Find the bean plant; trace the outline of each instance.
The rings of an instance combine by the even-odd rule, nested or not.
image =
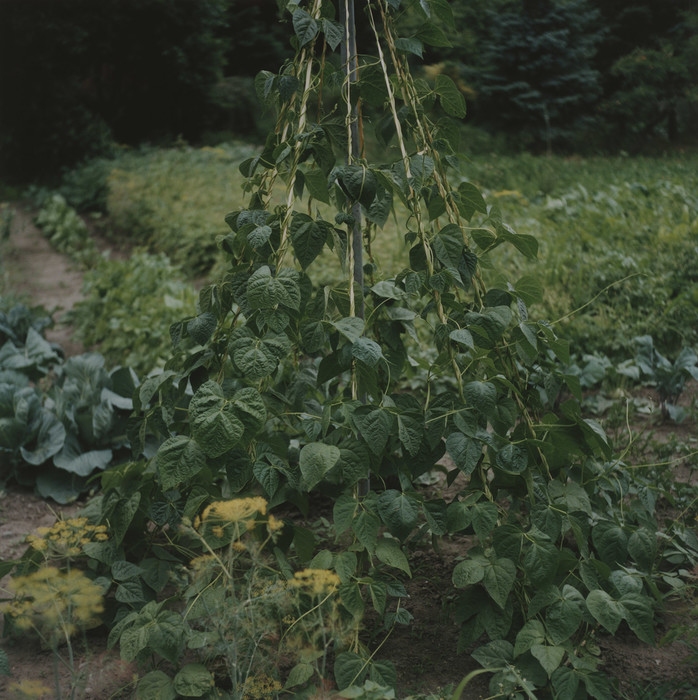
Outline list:
[[[659,540],[653,493],[637,485],[600,425],[582,414],[578,377],[566,373],[571,351],[552,323],[534,317],[543,290],[534,276],[506,279],[491,261],[491,251],[506,245],[528,259],[537,257],[536,238],[516,233],[470,180],[456,143],[457,121],[466,115],[465,99],[450,78],[440,73],[432,82],[413,76],[409,63],[429,45],[444,46],[454,17],[446,0],[369,0],[357,4],[366,27],[358,56],[350,37],[346,0],[337,8],[327,0],[280,2],[291,19],[295,57],[276,73],[263,71],[255,81],[261,101],[278,116],[262,150],[240,164],[248,203],[225,218],[231,231],[218,241],[229,265],[224,277],[200,290],[197,314],[171,325],[172,342],[195,345],[137,387],[129,432],[134,460],[104,473],[102,497],[88,511],[110,529],[110,540],[91,546],[96,565],[107,567],[114,579],[113,640],[138,627],[168,641],[166,658],[172,663],[202,640],[186,636],[176,602],[158,599],[178,558],[177,537],[221,499],[262,496],[270,509],[293,514],[272,551],[282,576],[294,580],[292,561],[337,575],[340,613],[354,631],[334,651],[334,677],[339,689],[395,686],[395,670],[365,644],[360,623],[368,607],[396,622],[403,620],[404,579],[412,574],[406,543],[420,535],[463,537],[463,554],[452,563],[456,618],[461,626],[459,645],[489,671],[493,696],[533,697],[541,688],[559,698],[612,698],[612,684],[601,670],[592,635],[626,626],[644,643],[654,644],[654,615],[664,596],[662,574],[696,560],[698,540],[678,522],[674,532]],[[397,275],[384,276],[374,247],[391,215],[404,223],[404,263]],[[332,499],[335,546],[318,550],[312,531],[296,523],[328,495]],[[441,473],[452,490],[447,500],[422,487],[423,477]],[[337,257],[342,274],[328,283],[317,284],[328,252]],[[367,146],[382,141],[376,161]],[[148,682],[171,683],[159,673]],[[363,134],[370,124],[377,138]]]

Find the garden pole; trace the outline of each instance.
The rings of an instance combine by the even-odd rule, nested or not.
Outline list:
[[[351,88],[358,80],[358,61],[357,56],[354,0],[340,0],[340,22],[344,29],[341,47],[341,58],[345,73],[348,88],[347,93],[351,102]],[[357,317],[364,319],[363,284],[363,254],[361,230],[361,205],[356,201],[352,206],[351,211],[353,222],[351,233],[351,242],[354,263],[353,270],[354,284],[361,292],[355,311]],[[345,161],[347,165],[354,163],[359,160],[361,153],[361,138],[359,110],[358,102],[347,105],[349,124],[350,144],[345,155]],[[370,476],[368,475],[359,481],[357,487],[357,494],[359,498],[365,497],[370,490]],[[361,397],[364,402],[366,397]]]

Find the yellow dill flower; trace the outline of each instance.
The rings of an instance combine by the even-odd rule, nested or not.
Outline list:
[[[211,520],[215,520],[233,523],[247,520],[256,513],[266,514],[267,502],[264,498],[258,497],[235,499],[225,501],[218,501],[211,504],[202,512],[201,521]]]
[[[233,550],[234,550],[238,552],[242,552],[246,551],[246,546],[241,541],[237,540],[238,541],[234,541],[231,545]]]
[[[261,674],[256,676],[248,676],[245,682],[243,690],[243,700],[261,700],[265,698],[271,697],[278,693],[282,688],[281,683],[265,674]]]
[[[272,534],[277,532],[284,527],[284,523],[282,520],[278,519],[273,515],[269,515],[267,525],[268,531]]]
[[[222,539],[224,535],[224,528],[220,526],[215,526],[211,528],[211,530],[212,534],[216,537],[220,539]]]
[[[26,699],[42,698],[51,694],[51,689],[39,681],[35,680],[23,680],[14,682],[9,685],[8,690],[12,697]]]
[[[97,526],[89,524],[88,519],[84,517],[59,520],[50,528],[44,527],[37,528],[36,534],[28,535],[26,539],[33,549],[45,553],[46,558],[75,557],[80,555],[86,545],[94,541],[104,541],[108,540],[107,528],[103,525]]]
[[[80,628],[84,628],[96,624],[98,615],[103,609],[101,587],[86,577],[84,573],[76,569],[64,573],[53,567],[45,567],[25,576],[19,576],[10,580],[8,587],[14,594],[14,599],[0,606],[0,612],[4,612],[14,619],[16,626],[21,629],[35,628],[45,630],[52,636],[63,634],[72,635]]]
[[[332,592],[336,590],[340,583],[339,577],[333,572],[325,569],[305,569],[294,574],[294,579],[288,583],[297,588],[307,589],[315,595],[320,595]]]
[[[193,570],[198,571],[202,569],[210,563],[216,560],[212,555],[208,554],[196,557],[190,561],[190,565]]]

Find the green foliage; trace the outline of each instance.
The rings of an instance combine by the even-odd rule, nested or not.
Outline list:
[[[541,245],[541,262],[523,262],[499,253],[497,273],[501,275],[501,267],[535,274],[546,289],[541,312],[558,323],[577,352],[601,352],[619,363],[635,355],[632,338],[651,333],[660,351],[675,357],[683,346],[695,346],[698,342],[695,323],[698,279],[693,261],[698,232],[698,203],[691,193],[695,166],[692,158],[663,162],[652,159],[611,159],[571,160],[524,158],[490,158],[488,162],[474,162],[474,180],[492,192],[507,217],[522,233],[535,232]]]
[[[48,318],[42,309],[30,309],[20,305],[3,314],[3,331],[10,336],[0,350],[0,452],[3,456],[0,478],[3,484],[12,480],[24,485],[34,485],[42,496],[64,503],[72,501],[88,488],[88,478],[96,471],[101,471],[122,456],[126,445],[126,416],[132,408],[131,396],[138,382],[134,372],[125,368],[117,368],[108,373],[104,368],[104,358],[96,354],[86,354],[63,361],[62,351],[45,340],[37,327],[42,328]]]
[[[130,142],[178,135],[196,136],[204,126],[210,90],[222,75],[224,45],[219,38],[226,25],[224,13],[227,3],[221,0],[163,2],[158,0],[94,3],[79,0],[66,9],[45,1],[30,10],[17,3],[4,7],[0,39],[2,64],[14,63],[18,70],[3,74],[1,87],[7,109],[2,112],[0,155],[5,171],[16,177],[44,176],[88,157],[108,153],[112,141]]]
[[[223,221],[230,192],[240,189],[242,180],[232,167],[234,162],[252,152],[251,147],[234,145],[211,148],[152,151],[119,159],[109,175],[107,205],[110,222],[134,244],[167,254],[175,264],[185,266],[188,276],[194,276],[209,271],[218,258],[216,238],[226,233]]]
[[[452,26],[451,6],[442,0],[366,3],[367,31],[379,56],[358,63],[358,84],[349,84],[326,57],[342,40],[331,2],[283,3],[294,34],[295,59],[277,73],[261,72],[256,89],[279,117],[263,148],[240,164],[247,201],[224,218],[230,230],[218,239],[226,265],[222,278],[201,288],[196,310],[169,326],[177,353],[133,391],[133,414],[127,428],[134,459],[102,474],[103,493],[90,507],[91,517],[110,527],[110,541],[91,548],[93,569],[111,580],[110,637],[127,661],[156,655],[178,668],[173,678],[159,667],[143,677],[139,695],[197,696],[214,677],[199,661],[215,657],[224,668],[235,698],[248,692],[245,659],[264,659],[272,641],[297,629],[314,650],[295,659],[285,686],[312,694],[311,678],[326,679],[331,646],[336,683],[351,696],[388,696],[396,681],[394,668],[361,642],[357,631],[369,605],[387,628],[410,622],[402,579],[411,576],[410,543],[424,536],[469,536],[471,545],[453,567],[454,617],[461,626],[459,642],[491,674],[491,693],[610,699],[614,687],[602,670],[593,634],[628,628],[643,644],[654,644],[656,610],[698,561],[698,539],[687,524],[689,512],[661,523],[651,482],[617,455],[603,427],[581,411],[581,373],[570,372],[570,343],[559,335],[555,322],[534,317],[534,307],[552,308],[537,267],[538,239],[507,224],[496,201],[505,193],[480,190],[474,172],[461,175],[453,119],[462,116],[465,104],[451,79],[438,73],[431,82],[412,78],[406,56],[449,43],[441,25]],[[376,163],[354,151],[353,102],[328,98],[321,90],[334,81],[343,96],[359,93],[369,102],[387,149]],[[308,514],[319,497],[332,499],[335,543],[329,547],[292,518]],[[377,250],[393,210],[403,243],[394,275],[385,275]],[[579,219],[626,209],[580,190]],[[674,184],[666,187],[685,203],[677,250],[693,235],[692,199]],[[202,269],[210,253],[192,238],[185,247],[190,270]],[[277,626],[294,589],[306,593],[285,633]],[[451,488],[448,501],[420,486],[440,470]],[[186,614],[165,598],[170,570],[176,570]],[[357,630],[349,640],[324,619],[307,628],[326,601],[332,604],[330,622]],[[140,183],[127,172],[116,175],[135,192],[157,186],[153,173]],[[289,524],[268,517],[264,530],[256,517],[267,509],[282,508]],[[402,9],[421,19],[416,34],[407,35]],[[105,282],[92,307],[106,300],[113,285]],[[336,274],[323,269],[331,254],[339,261]],[[537,204],[554,213],[560,209],[543,196]],[[563,245],[541,250],[546,263]]]
[[[98,252],[85,223],[60,194],[53,194],[46,199],[36,217],[35,222],[49,240],[52,246],[61,252],[65,253],[86,268],[94,265],[98,257]]]
[[[637,347],[637,363],[640,370],[655,386],[659,395],[661,409],[663,414],[677,421],[682,420],[686,413],[682,408],[675,405],[677,400],[682,392],[687,379],[692,378],[698,381],[698,355],[690,348],[684,348],[673,363],[655,350],[652,336],[641,336],[634,339]]]
[[[145,374],[161,365],[170,354],[171,342],[168,326],[183,315],[194,310],[196,296],[192,287],[181,280],[179,269],[170,264],[166,256],[136,252],[127,260],[115,260],[100,258],[95,267],[85,275],[83,285],[84,298],[75,305],[70,313],[71,322],[75,327],[76,336],[87,346],[98,346],[109,365],[123,364],[132,368],[139,374]]]
[[[545,0],[536,2],[510,2],[504,10],[489,11],[485,38],[481,40],[478,69],[473,76],[478,92],[477,108],[482,121],[507,130],[516,130],[518,137],[534,148],[545,145],[550,152],[554,144],[568,142],[583,121],[585,113],[601,92],[600,75],[593,67],[591,61],[602,36],[598,23],[598,15],[585,0],[576,0],[562,4]]]

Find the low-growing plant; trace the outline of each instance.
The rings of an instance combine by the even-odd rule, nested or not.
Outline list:
[[[22,303],[17,303],[14,298],[0,296],[0,347],[7,341],[11,341],[16,348],[20,348],[26,345],[30,327],[39,334],[43,334],[44,330],[53,326],[53,320],[50,314],[41,306],[30,307]]]
[[[57,250],[66,254],[86,268],[92,266],[99,256],[97,249],[85,223],[71,206],[66,201],[62,195],[56,193],[47,198],[35,219],[36,225],[40,228],[51,244]]]
[[[13,598],[10,602],[2,604],[0,608],[15,630],[34,632],[52,652],[54,663],[54,680],[56,697],[76,698],[78,671],[74,654],[72,638],[77,632],[99,625],[99,616],[103,609],[102,587],[76,568],[64,571],[52,566],[44,566],[26,575],[13,577],[7,586]],[[70,675],[70,687],[66,695],[62,693],[58,669],[59,664],[67,669]],[[60,649],[65,645],[65,653]]]
[[[35,486],[41,495],[63,503],[73,500],[88,488],[89,477],[127,454],[126,418],[133,406],[131,397],[139,382],[133,370],[118,367],[107,373],[102,355],[90,353],[63,360],[62,349],[47,342],[40,332],[50,320],[44,309],[19,305],[0,315],[0,331],[10,336],[0,348],[0,453],[3,457],[0,472],[0,484],[14,481],[27,486]]]
[[[673,363],[656,350],[652,336],[646,335],[634,339],[637,349],[636,362],[643,376],[651,382],[658,392],[661,410],[663,415],[679,423],[685,416],[685,410],[675,404],[683,391],[687,379],[692,378],[698,381],[698,356],[690,347],[683,348]]]
[[[137,250],[126,260],[100,259],[94,268],[84,275],[83,298],[75,304],[68,315],[69,321],[75,328],[75,334],[86,347],[97,346],[110,365],[125,365],[142,375],[162,366],[171,353],[170,324],[195,311],[196,293],[191,284],[183,282],[180,268],[174,266],[164,254],[153,255]]]
[[[213,685],[229,693],[229,697],[262,697],[306,686],[313,681],[321,686],[329,671],[328,664],[334,650],[351,632],[352,623],[340,614],[338,597],[339,577],[328,569],[308,568],[293,572],[285,559],[285,571],[276,570],[272,546],[282,538],[283,522],[270,515],[265,518],[267,503],[261,497],[213,502],[185,529],[189,545],[198,555],[179,570],[178,579],[183,610],[152,602],[120,619],[110,634],[110,644],[119,640],[122,658],[128,661],[143,660],[155,652],[171,662],[179,670],[170,677],[160,669],[146,673],[138,684],[137,697],[152,697],[156,693],[191,697],[210,690]],[[186,651],[187,658],[197,660],[181,665]]]

